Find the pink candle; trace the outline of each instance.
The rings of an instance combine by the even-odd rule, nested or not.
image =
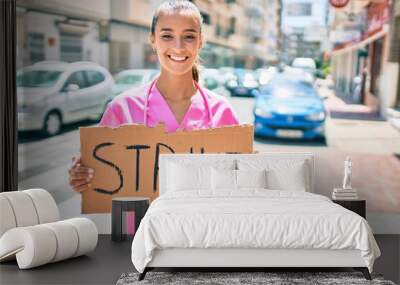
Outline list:
[[[126,234],[129,235],[133,236],[135,233],[135,212],[133,211],[127,211],[126,213],[125,211],[126,217]]]

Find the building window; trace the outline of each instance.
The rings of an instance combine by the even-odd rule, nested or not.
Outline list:
[[[44,42],[44,35],[40,33],[29,33],[28,36],[28,44],[29,48],[30,62],[34,63],[45,60],[45,56],[44,47],[45,49]]]
[[[60,35],[60,45],[61,53],[60,51],[61,56],[60,56],[62,61],[70,62],[81,61],[82,59],[82,38],[80,35],[69,33],[61,32]]]
[[[208,13],[204,12],[200,12],[203,19],[203,23],[209,25],[211,24],[210,15]]]
[[[235,17],[231,17],[230,20],[228,34],[230,35],[235,33],[236,19]]]
[[[215,34],[218,38],[222,33],[222,29],[220,25],[221,24],[217,24],[216,27]]]

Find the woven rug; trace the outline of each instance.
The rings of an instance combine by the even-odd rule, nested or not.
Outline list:
[[[360,284],[377,285],[396,285],[392,281],[384,280],[381,275],[372,275],[373,281],[366,280],[361,272],[270,272],[151,272],[147,273],[144,280],[138,281],[139,273],[132,273],[122,274],[116,285],[150,284],[165,285],[163,284],[176,285],[196,284],[231,285],[261,284],[272,285],[296,285],[300,284],[343,285],[356,285]]]

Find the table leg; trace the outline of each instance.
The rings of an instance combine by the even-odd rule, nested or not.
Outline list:
[[[113,203],[112,206],[112,241],[122,241],[122,204],[120,203]]]

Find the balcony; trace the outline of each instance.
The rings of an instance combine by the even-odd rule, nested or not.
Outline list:
[[[252,18],[263,18],[266,16],[265,11],[262,6],[258,3],[250,3],[245,9],[246,15],[247,17]]]

